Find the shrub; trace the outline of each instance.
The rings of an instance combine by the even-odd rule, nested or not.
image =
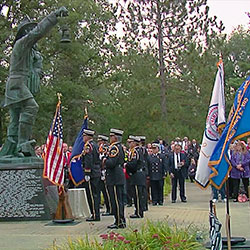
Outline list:
[[[120,250],[149,250],[153,249],[166,250],[198,250],[205,249],[202,245],[202,243],[197,241],[197,229],[193,227],[179,228],[178,229],[176,225],[172,226],[168,225],[167,221],[155,222],[148,221],[142,225],[140,229],[136,229],[131,227],[121,231],[112,232],[100,235],[102,242],[98,242],[96,238],[91,242],[88,237],[74,241],[68,240],[68,242],[65,246],[59,247],[54,245],[52,249],[55,250],[64,250],[68,249],[73,250],[113,250],[111,249]]]

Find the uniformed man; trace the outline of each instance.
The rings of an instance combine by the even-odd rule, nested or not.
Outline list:
[[[126,168],[124,168],[125,170],[126,186],[126,201],[127,207],[132,207],[133,202],[134,204],[133,197],[133,189],[131,185],[131,179],[126,170]],[[128,138],[127,141],[127,145],[125,153],[125,164],[128,160],[129,151],[130,145],[129,147],[131,140],[132,142],[132,140]]]
[[[164,199],[164,193],[163,195],[164,189],[164,180],[167,174],[167,163],[165,155],[160,153],[160,145],[156,143],[152,143],[152,148],[153,154],[148,156],[148,165],[150,181],[151,188],[152,202],[153,206],[159,205],[163,205]]]
[[[103,215],[101,216],[107,216],[111,215],[111,202],[106,182],[106,167],[102,160],[105,158],[108,152],[109,145],[108,144],[108,136],[104,135],[98,135],[98,136],[99,156],[101,161],[101,177],[100,186],[100,190],[102,193],[104,198],[104,202],[106,207],[106,212],[101,214]]]
[[[133,136],[129,136],[130,141],[131,139],[130,145],[129,143],[130,147],[128,158],[128,162],[125,164],[127,172],[130,176],[131,184],[133,188],[135,212],[134,214],[129,217],[132,218],[143,218],[143,216],[145,208],[145,199],[143,191],[143,187],[147,186],[146,185],[146,177],[145,173],[143,169],[143,157],[141,149],[139,146],[140,141],[140,137]]]
[[[123,148],[121,144],[123,132],[122,130],[114,129],[110,129],[110,144],[107,156],[103,161],[106,165],[106,181],[111,200],[112,212],[115,218],[115,223],[107,227],[111,229],[126,228],[126,223],[124,213],[124,195],[125,175],[123,169],[124,160],[125,154]]]
[[[82,160],[85,177],[86,185],[86,192],[89,206],[91,213],[91,217],[86,219],[86,221],[100,221],[100,182],[101,172],[100,161],[99,156],[98,145],[93,141],[94,131],[89,129],[84,129],[83,134],[83,138],[85,145],[84,144],[84,149],[82,153]]]
[[[146,146],[146,137],[144,136],[139,136],[140,138],[140,148],[142,153],[143,161],[143,170],[145,174],[146,178],[145,180],[146,182],[145,186],[143,186],[143,197],[145,198],[144,205],[145,203],[145,207],[144,211],[147,211],[148,209],[148,202],[150,195],[149,188],[150,190],[150,185],[148,169],[148,164],[147,166],[148,160],[148,152]]]

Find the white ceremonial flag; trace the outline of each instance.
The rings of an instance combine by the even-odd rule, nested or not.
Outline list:
[[[209,183],[209,178],[211,170],[208,164],[211,155],[220,137],[222,131],[225,125],[225,109],[224,86],[224,75],[223,62],[224,61],[220,60],[217,65],[218,69],[216,76],[213,90],[207,117],[206,122],[206,126],[203,137],[197,168],[195,179],[196,181],[201,187],[206,188]]]

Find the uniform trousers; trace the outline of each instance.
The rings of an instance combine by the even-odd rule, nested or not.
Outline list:
[[[244,187],[244,190],[246,194],[246,195],[249,199],[248,189],[249,183],[249,178],[236,179],[232,178],[233,184],[233,195],[234,199],[237,199],[239,194],[240,181],[241,179]]]
[[[145,199],[144,194],[145,196],[144,190],[144,186],[142,185],[135,185],[131,186],[133,187],[134,207],[135,205],[135,214],[143,218],[143,213],[145,210]]]
[[[102,193],[104,198],[104,202],[106,207],[106,211],[107,213],[111,213],[111,203],[110,196],[108,192],[108,188],[107,187],[106,182],[105,180],[101,180],[100,183],[100,190]]]
[[[148,194],[147,187],[145,186],[143,186],[143,191],[142,189],[144,201],[143,200],[144,204],[143,202],[144,205],[144,207],[143,211],[147,211],[148,209]]]
[[[160,203],[158,204],[163,203],[163,195],[164,189],[163,191],[164,183],[164,179],[160,180],[150,180],[151,187],[152,203],[155,204]]]
[[[180,197],[182,201],[185,200],[186,200],[185,193],[185,178],[182,174],[180,170],[177,170],[174,174],[174,178],[172,178],[172,201],[175,201],[177,197],[177,181],[179,182],[180,192]]]
[[[126,183],[127,203],[128,205],[132,206],[133,202],[133,189],[131,184],[131,180],[129,177],[127,180],[126,178]]]
[[[115,224],[118,225],[118,226],[126,223],[125,221],[124,210],[124,185],[108,185],[108,191],[110,195],[111,205],[112,211],[111,211],[115,218]]]
[[[99,219],[100,217],[100,177],[92,177],[86,184],[86,190],[87,198],[91,214],[94,219]]]

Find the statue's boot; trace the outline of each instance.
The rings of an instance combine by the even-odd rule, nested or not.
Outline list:
[[[0,152],[0,157],[8,157],[15,156],[16,147],[17,143],[12,137],[7,137],[7,138]]]
[[[35,156],[35,149],[34,149],[36,142],[35,140],[30,140],[30,137],[32,129],[32,124],[31,124],[20,122],[19,125],[19,135],[17,149],[18,152],[23,154],[25,156]]]

